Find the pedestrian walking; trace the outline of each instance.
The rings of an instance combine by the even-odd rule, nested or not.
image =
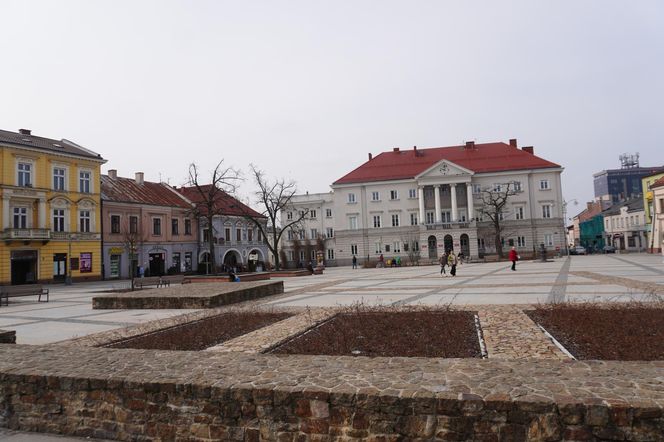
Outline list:
[[[441,264],[441,269],[440,274],[442,275],[446,275],[445,266],[446,268],[448,256],[446,252],[442,254],[440,259],[439,260],[440,266]]]
[[[512,263],[511,269],[512,271],[516,271],[516,263],[519,258],[519,257],[516,250],[515,251],[515,247],[512,247],[509,253],[509,259]]]
[[[352,267],[353,269],[357,269],[357,258],[354,254],[352,258]]]
[[[453,251],[450,251],[448,257],[448,264],[450,267],[450,275],[454,277],[456,276],[456,270],[458,262],[457,258]]]
[[[457,256],[459,265],[463,264],[463,261],[465,256],[463,252],[463,250],[461,250]]]

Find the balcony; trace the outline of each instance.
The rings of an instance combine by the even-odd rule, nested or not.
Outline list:
[[[30,228],[20,229],[8,228],[3,231],[3,240],[8,241],[16,240],[23,241],[39,240],[43,241],[47,241],[51,239],[51,231],[48,229]]]
[[[444,230],[461,229],[465,229],[475,227],[475,223],[471,221],[465,221],[461,222],[446,222],[425,224],[427,230]]]

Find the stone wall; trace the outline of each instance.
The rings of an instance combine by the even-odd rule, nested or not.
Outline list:
[[[377,441],[416,440],[592,440],[601,439],[660,440],[664,430],[662,378],[664,363],[549,361],[530,362],[444,359],[250,355],[237,353],[175,352],[19,345],[0,347],[0,426],[16,429],[123,440],[239,440],[310,441],[363,439]]]

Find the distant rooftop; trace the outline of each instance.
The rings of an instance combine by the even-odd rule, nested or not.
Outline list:
[[[27,129],[21,129],[17,132],[13,132],[0,129],[0,144],[9,146],[26,147],[33,149],[48,151],[47,152],[73,155],[92,159],[105,162],[101,155],[83,147],[71,141],[64,139],[59,140],[43,137],[33,135],[31,130]]]

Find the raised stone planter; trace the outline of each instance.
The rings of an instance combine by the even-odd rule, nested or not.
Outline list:
[[[94,309],[189,309],[212,308],[221,306],[283,293],[283,281],[255,281],[224,284],[214,283],[188,284],[162,288],[136,291],[132,292],[94,297],[92,301]]]
[[[0,344],[15,344],[16,342],[16,335],[15,331],[4,330],[0,329]]]
[[[364,438],[371,440],[592,440],[603,439],[660,440],[664,430],[662,380],[663,362],[609,362],[509,361],[409,358],[384,358],[252,355],[237,353],[151,351],[20,345],[0,347],[0,425],[12,429],[122,440],[240,440],[301,441]]]
[[[229,282],[228,275],[197,275],[193,276],[189,276],[185,278],[185,282],[198,283],[221,282]],[[270,272],[261,272],[259,273],[241,273],[237,274],[241,282],[257,281],[270,280]]]
[[[291,277],[308,276],[312,275],[310,271],[305,269],[300,269],[298,270],[290,270],[274,271],[270,273],[270,277],[272,278]]]

